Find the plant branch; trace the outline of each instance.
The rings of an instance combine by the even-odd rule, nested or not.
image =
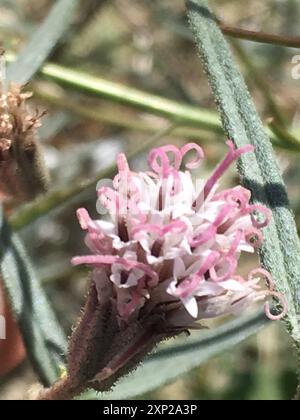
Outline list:
[[[236,27],[228,25],[221,21],[218,21],[220,27],[223,33],[228,36],[232,37],[261,43],[272,44],[293,48],[300,48],[300,36],[294,37],[290,36],[273,34],[261,31],[254,31]]]
[[[110,125],[124,129],[153,135],[162,130],[166,125],[166,121],[157,118],[157,121],[153,120],[149,121],[146,119],[135,115],[131,115],[130,112],[126,113],[121,109],[119,110],[114,107],[101,104],[100,106],[96,107],[91,104],[84,104],[67,97],[67,92],[59,93],[52,89],[45,88],[42,83],[34,85],[35,96],[50,104],[60,108],[84,119],[104,124]],[[201,139],[203,143],[210,140],[208,132],[200,127],[179,126],[174,128],[172,135],[174,137],[188,138],[197,140]]]
[[[58,381],[53,385],[49,388],[42,390],[36,399],[37,400],[45,401],[62,400],[71,400],[82,393],[84,389],[80,387],[72,387],[72,384],[69,383],[68,378],[65,378]]]

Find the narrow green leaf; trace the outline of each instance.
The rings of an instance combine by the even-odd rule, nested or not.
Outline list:
[[[265,326],[267,322],[265,315],[260,312],[258,314],[252,315],[229,322],[222,326],[212,330],[202,331],[183,341],[177,340],[171,345],[162,346],[159,351],[148,358],[143,365],[136,370],[136,372],[121,380],[111,392],[99,395],[92,391],[83,395],[80,399],[130,399],[142,394],[152,391],[164,385],[173,381],[180,376],[188,372],[204,363],[211,358],[233,347]]]
[[[5,221],[2,207],[0,207],[0,266],[1,276],[9,296],[13,310],[18,322],[26,345],[27,353],[33,365],[42,381],[46,386],[56,380],[59,374],[59,365],[63,363],[63,357],[66,347],[66,343],[64,335],[59,325],[56,320],[27,256],[23,246],[16,234],[12,233],[9,226]]]
[[[255,147],[255,153],[244,155],[239,162],[239,169],[244,185],[252,190],[254,202],[263,202],[272,210],[273,216],[271,223],[264,231],[265,240],[261,252],[262,263],[273,275],[279,290],[283,292],[288,302],[289,310],[286,322],[288,329],[300,352],[300,330],[298,317],[300,313],[300,247],[293,215],[290,209],[285,185],[275,159],[272,148],[243,79],[236,67],[228,45],[218,26],[215,18],[209,8],[207,0],[186,0],[188,12],[193,31],[195,35],[201,58],[219,108],[225,132],[240,147],[251,142]]]
[[[58,0],[55,4],[43,23],[33,35],[31,39],[18,57],[17,60],[10,65],[7,72],[7,77],[8,81],[13,81],[22,84],[27,83],[40,68],[43,63],[47,58],[59,40],[67,30],[72,21],[79,2],[79,0]]]

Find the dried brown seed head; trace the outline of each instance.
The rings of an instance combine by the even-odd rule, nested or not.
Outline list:
[[[5,195],[12,196],[24,199],[32,199],[39,194],[45,192],[49,183],[49,177],[45,165],[38,139],[37,129],[41,126],[41,117],[44,115],[37,112],[33,113],[28,109],[27,100],[32,97],[32,92],[23,92],[23,87],[15,83],[10,83],[7,90],[3,81],[0,84],[0,191]]]

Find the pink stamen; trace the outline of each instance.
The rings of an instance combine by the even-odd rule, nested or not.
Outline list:
[[[205,273],[207,273],[216,262],[219,257],[219,253],[212,251],[202,265],[198,272],[182,281],[177,287],[176,291],[176,295],[180,298],[184,298],[192,294],[199,285],[201,281],[204,281],[203,277]]]
[[[271,311],[269,302],[266,302],[264,306],[267,317],[271,320],[275,321],[283,319],[287,315],[288,311],[288,304],[287,300],[284,295],[280,292],[275,291],[276,285],[272,276],[267,270],[260,268],[252,270],[249,274],[248,280],[253,281],[255,276],[262,275],[264,278],[268,288],[269,288],[268,297],[278,298],[279,302],[282,307],[282,312],[277,315],[272,314]]]
[[[217,228],[222,224],[224,220],[232,210],[232,206],[230,205],[224,205],[224,206],[214,222],[203,232],[199,235],[194,238],[190,241],[190,245],[193,247],[197,247],[202,245],[206,242],[211,239],[215,236],[217,232]]]
[[[130,172],[130,170],[127,159],[125,154],[121,153],[120,153],[117,158],[117,164],[119,172]]]
[[[268,296],[278,299],[282,309],[281,313],[277,315],[272,314],[269,302],[266,302],[264,306],[266,315],[269,319],[273,321],[277,321],[282,319],[287,315],[288,311],[288,303],[285,297],[282,293],[273,291],[271,291]]]
[[[247,212],[249,212],[253,224],[256,228],[261,229],[268,225],[272,216],[272,215],[271,211],[267,208],[261,205],[257,204],[253,205],[251,205],[246,208]],[[264,215],[264,220],[261,222],[258,221],[253,214],[257,210],[260,214]]]
[[[226,262],[228,266],[227,271],[222,275],[221,276],[217,275],[216,267],[211,267],[209,271],[211,280],[215,282],[219,282],[224,281],[230,278],[235,271],[237,267],[237,263],[236,259],[232,256],[225,256],[218,264]]]
[[[180,220],[177,220],[172,222],[166,226],[162,228],[160,226],[153,224],[145,224],[137,226],[133,228],[132,233],[134,237],[139,233],[141,232],[152,233],[162,236],[167,235],[165,234],[173,232],[176,233],[180,233],[184,232],[187,228],[187,227],[186,223]]]
[[[267,286],[271,291],[275,290],[276,285],[272,276],[268,271],[262,268],[257,268],[253,270],[248,274],[248,281],[253,281],[256,276],[263,276],[264,280],[265,281]]]
[[[103,206],[108,209],[112,209],[112,208],[116,211],[118,211],[120,206],[119,200],[119,196],[116,191],[115,191],[108,187],[103,187],[98,190],[98,196]]]
[[[84,256],[75,257],[71,260],[72,264],[76,266],[84,264],[91,265],[95,267],[101,267],[107,265],[117,264],[122,265],[124,269],[128,271],[135,268],[142,270],[148,276],[152,279],[151,286],[153,287],[158,284],[159,280],[158,275],[147,265],[143,263],[136,261],[132,261],[118,256],[108,255],[90,255]]]
[[[250,229],[245,232],[245,236],[246,242],[254,248],[258,248],[262,245],[263,239],[263,235],[261,231],[257,229],[253,228]],[[253,240],[254,238],[254,242]]]
[[[185,222],[180,220],[178,220],[171,222],[171,223],[162,229],[162,234],[165,235],[172,232],[175,233],[182,233],[186,231],[187,230],[187,226]]]
[[[177,170],[179,170],[182,160],[182,156],[180,150],[176,147],[172,145],[167,145],[162,147],[154,149],[150,152],[148,161],[150,166],[154,172],[160,175],[164,178],[168,176],[172,167]],[[173,166],[170,162],[170,160],[167,154],[169,152],[174,153],[174,161]]]
[[[251,195],[250,191],[242,187],[237,187],[224,191],[225,192],[215,194],[214,198],[212,199],[215,201],[223,199],[227,201],[228,203],[233,205],[239,209],[241,211],[242,211],[246,208],[249,203],[251,196]]]
[[[191,161],[186,164],[186,168],[190,169],[194,169],[200,166],[201,163],[204,158],[204,154],[203,150],[198,144],[194,143],[188,143],[180,149],[182,158],[183,159],[187,153],[193,150],[196,152],[197,156],[197,158],[195,160]]]

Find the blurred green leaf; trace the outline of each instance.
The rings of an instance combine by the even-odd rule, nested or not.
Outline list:
[[[24,84],[28,82],[40,68],[43,63],[47,58],[57,43],[64,34],[72,22],[74,15],[79,3],[79,0],[58,0],[55,4],[45,20],[35,32],[23,51],[19,55],[17,60],[10,65],[7,72],[7,77],[8,81],[12,81]]]
[[[219,116],[216,112],[203,108],[168,99],[101,78],[97,77],[58,65],[52,64],[45,64],[41,70],[41,74],[49,79],[68,87],[118,103],[122,104],[164,117],[183,126],[196,127],[217,133],[222,133],[222,127]],[[267,131],[275,145],[279,147],[286,148],[285,139],[277,136],[270,130],[266,127]],[[293,150],[300,151],[300,140],[298,139],[297,144],[294,144]]]
[[[2,207],[0,207],[0,225],[1,229],[0,238],[0,266],[1,276],[9,296],[12,307],[22,333],[26,347],[28,356],[42,381],[47,386],[57,379],[59,372],[59,367],[63,362],[63,358],[66,348],[66,340],[53,312],[41,287],[22,244],[17,235],[12,233],[9,226],[5,221]]]
[[[238,148],[250,143],[255,146],[255,152],[242,156],[239,163],[239,170],[244,185],[251,190],[254,202],[261,202],[269,207],[272,211],[273,217],[268,227],[264,229],[264,241],[261,251],[261,259],[263,264],[272,274],[276,282],[277,287],[286,297],[288,304],[288,314],[285,319],[288,331],[293,338],[300,353],[300,329],[299,325],[300,303],[300,246],[293,214],[290,209],[285,185],[275,159],[271,144],[256,110],[244,81],[236,67],[229,47],[217,23],[215,16],[211,13],[206,0],[186,0],[192,29],[195,35],[201,58],[219,108],[225,132],[228,136],[234,140]]]
[[[48,116],[43,119],[43,125],[39,129],[39,137],[40,141],[44,141],[48,143],[66,127],[70,125],[75,121],[71,114],[67,112],[59,111],[59,112],[52,114]]]
[[[199,366],[218,354],[227,350],[239,343],[262,328],[267,322],[265,315],[260,312],[257,314],[245,317],[229,322],[222,326],[211,330],[203,331],[194,335],[180,343],[180,339],[169,345],[162,346],[159,351],[148,358],[142,366],[138,368],[136,372],[121,380],[111,392],[99,395],[92,391],[83,395],[80,399],[123,399],[130,399],[154,390],[164,385],[173,381],[181,375],[186,373]]]

